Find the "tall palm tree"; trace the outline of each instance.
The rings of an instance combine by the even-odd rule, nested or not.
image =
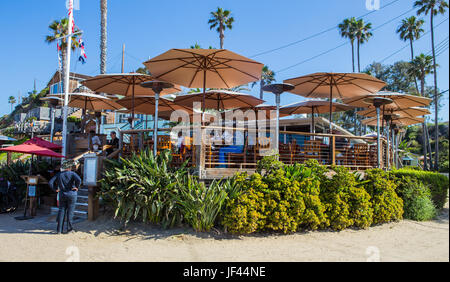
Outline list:
[[[16,100],[14,96],[10,96],[8,99],[8,103],[12,104],[11,105],[11,113],[13,110],[13,106],[16,102]]]
[[[414,56],[413,41],[419,39],[421,35],[424,31],[422,27],[424,23],[424,19],[418,19],[414,16],[405,19],[403,19],[401,24],[398,28],[396,32],[399,34],[401,40],[405,41],[409,41],[410,45],[411,57],[411,61],[414,60]],[[419,90],[417,81],[417,77],[414,77],[414,79],[416,90],[419,94]]]
[[[418,8],[417,15],[425,14],[426,15],[430,14],[431,36],[432,49],[433,61],[434,85],[434,93],[435,115],[435,164],[434,169],[437,170],[439,169],[439,162],[438,164],[439,156],[439,140],[438,121],[438,98],[437,81],[436,60],[434,38],[434,16],[445,13],[448,7],[448,3],[444,0],[419,0],[414,3],[414,7]]]
[[[355,72],[355,68],[354,47],[354,42],[356,38],[354,29],[356,21],[357,20],[353,17],[351,18],[345,19],[342,23],[338,25],[340,32],[341,37],[349,39],[351,44],[352,50],[352,68],[353,72]]]
[[[411,76],[417,77],[420,81],[420,95],[425,97],[425,80],[426,76],[434,72],[433,64],[433,60],[432,56],[428,56],[422,53],[414,58],[411,63],[411,66],[408,72]],[[427,156],[427,146],[428,148],[429,157],[430,165],[432,169],[433,165],[431,154],[431,148],[430,144],[427,139],[427,130],[426,121],[422,125],[423,132],[422,136],[423,140],[423,150],[425,158],[424,159],[424,168],[428,169],[427,159],[426,154]]]
[[[270,84],[275,81],[275,72],[269,69],[269,68],[266,64],[262,69],[262,71],[261,80],[259,81],[260,85],[260,99],[263,99],[263,90],[262,90],[264,86]],[[257,85],[258,82],[253,82],[252,84],[252,88]]]
[[[373,34],[370,30],[372,29],[372,24],[370,23],[365,23],[363,19],[358,19],[354,24],[354,30],[356,38],[357,46],[357,52],[358,68],[358,72],[361,72],[360,61],[360,45],[364,44],[366,42],[371,38]]]
[[[107,53],[107,0],[100,0],[101,20],[101,29],[100,50],[100,71],[101,75],[106,73]]]
[[[231,16],[231,12],[228,10],[224,10],[221,8],[217,8],[216,12],[211,12],[211,17],[208,22],[209,25],[210,23],[210,29],[212,29],[217,27],[216,31],[219,33],[220,41],[220,48],[223,49],[224,33],[226,29],[232,29],[232,25],[235,19]]]
[[[66,18],[59,20],[61,21],[56,20],[49,25],[49,28],[52,33],[51,35],[46,36],[45,41],[49,44],[60,40],[60,44],[62,64],[62,77],[65,77],[66,70],[65,68],[66,64],[65,63],[67,59],[67,38],[62,38],[68,35],[68,29],[69,23],[67,18]],[[81,34],[79,29],[75,28],[75,33],[72,37],[71,44],[71,50],[73,51],[77,48],[79,48],[78,36]],[[62,82],[62,92],[66,91],[65,90],[65,86]]]

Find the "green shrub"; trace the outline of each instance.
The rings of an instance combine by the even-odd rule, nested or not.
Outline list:
[[[312,229],[316,229],[326,220],[324,212],[325,210],[320,201],[319,195],[320,191],[320,183],[317,179],[313,178],[311,170],[303,166],[299,165],[288,167],[280,166],[278,162],[266,158],[259,164],[260,172],[265,171],[264,177],[258,172],[249,177],[244,174],[236,178],[242,190],[237,198],[229,200],[226,207],[226,212],[224,212],[223,223],[227,231],[234,233],[246,234],[264,230],[281,231],[285,233],[297,231],[299,228]]]
[[[365,189],[370,196],[373,210],[373,224],[385,223],[386,222],[401,220],[403,213],[403,200],[397,195],[396,190],[397,186],[394,180],[390,178],[388,173],[380,169],[372,169],[366,171],[366,180],[363,184]]]
[[[180,187],[178,192],[173,195],[180,207],[180,209],[186,222],[192,226],[197,231],[209,231],[214,225],[216,219],[221,210],[224,203],[227,197],[225,186],[230,185],[224,181],[213,181],[208,188],[204,183],[200,183],[197,179],[189,175],[185,179]]]
[[[110,201],[115,209],[115,216],[127,223],[132,219],[140,219],[144,222],[149,222],[163,225],[163,227],[169,227],[182,222],[182,213],[174,195],[178,194],[181,187],[188,172],[184,165],[180,168],[172,168],[168,165],[171,163],[171,156],[169,152],[163,152],[155,158],[153,153],[147,150],[138,155],[133,154],[130,159],[121,159],[120,162],[116,161],[109,161],[108,166],[101,181],[101,187],[99,195],[106,201]]]
[[[324,178],[320,186],[321,191],[320,196],[321,200],[325,205],[327,218],[326,227],[330,227],[335,230],[341,230],[351,226],[362,228],[367,228],[372,224],[373,216],[373,211],[370,200],[371,198],[369,194],[362,188],[357,186],[358,184],[356,176],[343,167],[334,167],[332,168],[335,173],[330,179]]]
[[[446,176],[439,173],[427,171],[414,170],[408,169],[400,169],[398,170],[394,170],[390,173],[394,176],[400,179],[404,177],[409,177],[416,180],[421,183],[425,184],[430,188],[431,194],[431,198],[433,202],[437,209],[442,209],[444,206],[447,200],[449,185],[449,178]]]
[[[408,177],[403,177],[402,179],[398,179],[398,183],[400,183],[398,191],[398,195],[403,199],[404,205],[404,218],[420,221],[431,220],[436,214],[436,210],[434,205],[431,199],[431,193],[429,187],[419,182],[415,179]]]

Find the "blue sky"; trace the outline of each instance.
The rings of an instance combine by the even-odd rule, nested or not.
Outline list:
[[[122,44],[126,44],[125,72],[133,71],[142,66],[142,62],[171,48],[187,48],[197,42],[203,47],[219,47],[218,34],[208,26],[209,13],[219,6],[231,10],[235,20],[234,29],[225,33],[225,48],[266,64],[277,73],[276,77],[278,81],[319,71],[351,72],[351,49],[349,43],[323,55],[319,55],[345,42],[336,29],[300,43],[272,52],[258,56],[254,55],[291,43],[335,26],[347,17],[359,17],[370,12],[366,7],[366,0],[334,0],[314,1],[282,0],[278,1],[266,0],[193,0],[189,1],[181,0],[155,1],[143,0],[110,0],[108,4],[108,56],[107,71],[111,73],[120,72]],[[1,95],[0,116],[11,111],[7,99],[12,95],[17,97],[20,90],[22,96],[33,88],[35,78],[38,90],[45,87],[57,67],[56,45],[47,45],[43,40],[49,32],[48,26],[52,21],[66,16],[65,0],[49,0],[41,1],[22,0],[18,1],[0,1],[0,22],[4,41],[1,45],[0,91]],[[409,60],[409,47],[395,53],[407,43],[400,41],[395,31],[402,19],[415,14],[411,0],[397,0],[393,4],[363,17],[375,27],[374,36],[361,49],[362,68],[375,61],[386,59],[383,63],[388,64],[401,60]],[[89,75],[99,74],[100,0],[80,0],[80,10],[75,12],[75,23],[83,31],[88,59],[86,64],[73,62],[70,70]],[[448,45],[438,57],[438,85],[441,90],[447,90],[449,82]],[[436,18],[435,24],[443,23],[435,30],[436,44],[443,42],[449,37],[448,12]],[[415,52],[432,52],[429,33],[415,43]],[[443,107],[439,119],[449,121],[448,91],[441,101]],[[301,100],[300,96],[287,94],[282,97],[282,105]],[[271,94],[264,94],[268,103],[275,102]],[[381,7],[395,0],[381,0]],[[425,31],[429,30],[429,20],[426,16]],[[432,85],[432,75],[427,82]],[[258,93],[257,86],[251,93]]]

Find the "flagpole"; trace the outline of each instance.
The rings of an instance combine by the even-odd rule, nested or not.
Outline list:
[[[63,117],[62,148],[62,155],[65,156],[67,155],[67,122],[68,112],[69,92],[70,84],[69,86],[70,79],[69,81],[70,69],[71,49],[71,45],[73,29],[73,0],[69,0],[69,4],[68,9],[69,9],[68,16],[69,16],[68,23],[68,36],[66,40],[66,62],[62,62],[66,65],[65,69],[66,71],[64,79],[64,100],[63,113]]]

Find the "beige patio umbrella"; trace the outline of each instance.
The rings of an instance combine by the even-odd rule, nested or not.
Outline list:
[[[281,107],[280,112],[286,114],[290,115],[297,114],[311,114],[312,116],[311,132],[315,134],[314,114],[319,114],[328,113],[330,110],[330,102],[323,100],[309,100],[306,101],[295,103]],[[332,112],[339,112],[354,109],[354,107],[344,104],[335,102],[331,102],[331,108]]]
[[[255,117],[258,121],[259,117],[260,112],[261,113],[265,116],[264,117],[265,120],[269,120],[273,119],[273,113],[276,112],[276,106],[264,104],[262,104],[254,107],[250,107],[242,108],[238,109],[245,113],[249,110],[251,110],[255,111]],[[280,111],[280,117],[285,117],[290,115],[291,114],[281,113]],[[254,117],[248,114],[247,119],[250,120]]]
[[[408,126],[422,123],[426,120],[424,118],[412,117],[400,117],[396,118],[394,117],[391,122],[391,123],[401,127],[404,126]],[[362,121],[363,124],[371,126],[377,126],[377,118],[370,118]]]
[[[118,74],[102,74],[83,81],[82,84],[94,91],[103,93],[119,95],[128,97],[143,96],[154,96],[155,92],[150,88],[141,87],[141,83],[148,81],[154,80],[153,76],[137,73],[120,73]],[[165,89],[159,94],[163,95],[182,91],[177,85],[172,88]],[[133,99],[131,99],[132,107],[131,105],[132,115],[131,125],[133,128],[134,112],[134,108]]]
[[[337,98],[342,99],[362,96],[374,93],[386,86],[386,83],[370,75],[362,73],[314,73],[312,74],[290,79],[284,80],[285,83],[289,83],[295,86],[295,88],[288,92],[310,98],[329,98],[330,129],[330,133],[332,128],[332,99]]]
[[[150,71],[155,78],[178,84],[190,88],[203,88],[202,110],[204,111],[206,107],[206,88],[216,88],[229,89],[241,85],[260,80],[263,66],[263,64],[250,59],[230,51],[223,49],[172,49],[143,63]]]
[[[122,108],[122,106],[116,103],[113,99],[101,95],[90,93],[86,93],[80,92],[78,93],[69,93],[69,102],[68,106],[73,108],[77,108],[81,109],[94,111],[109,110],[118,110]],[[48,95],[48,97],[59,97],[58,93],[52,95]]]
[[[343,102],[349,105],[357,107],[371,107],[367,103],[367,99],[370,99],[376,97],[391,99],[393,102],[384,106],[385,109],[403,109],[415,107],[426,107],[431,103],[432,99],[424,97],[407,94],[394,92],[385,91],[381,91],[376,93],[363,96],[344,99]]]
[[[134,108],[135,112],[143,114],[153,115],[156,109],[155,104],[155,100],[156,100],[154,96],[138,96],[134,98]],[[163,112],[172,112],[178,110],[183,110],[189,113],[192,113],[192,108],[174,103],[174,102],[164,98],[159,99],[158,111]],[[126,97],[119,100],[118,99],[116,103],[127,109],[131,111],[133,107],[133,97]]]
[[[238,92],[231,91],[225,90],[210,90],[203,93],[195,93],[179,95],[173,100],[177,104],[192,107],[193,103],[198,102],[200,103],[205,102],[204,106],[208,109],[224,110],[233,109],[243,108],[254,107],[263,103],[265,101],[251,95]]]
[[[392,108],[385,109],[385,113],[386,112],[398,115],[401,117],[410,117],[412,118],[431,114],[431,113],[428,109],[424,108],[416,107],[411,108],[398,109]],[[366,110],[360,111],[357,112],[358,115],[369,117],[375,117],[377,116],[375,108],[371,108]]]

